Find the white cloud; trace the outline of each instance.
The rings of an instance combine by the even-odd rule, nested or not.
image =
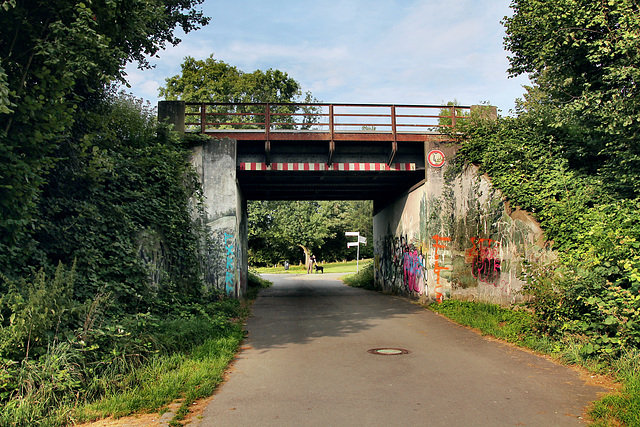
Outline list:
[[[167,77],[179,74],[181,61],[188,55],[202,60],[213,53],[214,57],[249,72],[258,69],[276,68],[287,72],[315,96],[325,102],[362,102],[435,104],[455,98],[462,103],[474,103],[489,99],[505,110],[512,107],[515,98],[521,96],[523,80],[507,80],[508,62],[502,48],[503,31],[499,22],[508,11],[508,0],[459,0],[452,2],[429,0],[416,1],[370,0],[321,0],[303,5],[291,0],[274,0],[267,5],[258,6],[247,0],[222,3],[205,3],[205,11],[215,17],[210,26],[183,37],[184,43],[161,52],[155,69],[140,72],[128,69],[133,91],[154,103],[157,90]]]

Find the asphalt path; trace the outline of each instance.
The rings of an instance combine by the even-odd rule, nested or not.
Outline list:
[[[199,423],[202,427],[245,426],[570,426],[584,424],[583,409],[605,389],[585,384],[576,372],[545,359],[478,335],[402,298],[347,287],[333,274],[315,275],[265,275],[275,285],[261,292],[253,307],[253,316],[247,324],[248,338],[226,381],[206,409]],[[368,351],[379,348],[405,349],[411,353],[396,355],[374,355]]]

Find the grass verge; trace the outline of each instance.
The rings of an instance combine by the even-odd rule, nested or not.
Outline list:
[[[185,309],[185,318],[175,319],[156,318],[152,326],[153,334],[135,338],[144,341],[150,339],[163,344],[156,351],[134,358],[129,353],[126,358],[116,354],[101,363],[101,372],[83,381],[73,383],[75,387],[65,394],[43,393],[42,388],[59,388],[71,380],[64,381],[68,372],[81,369],[74,356],[77,351],[67,344],[57,346],[43,361],[32,367],[24,362],[20,378],[30,375],[25,384],[35,384],[24,393],[24,398],[10,400],[0,408],[0,426],[29,426],[34,425],[56,427],[110,417],[119,418],[137,413],[165,413],[172,402],[179,400],[180,404],[170,424],[177,427],[188,413],[192,402],[210,396],[223,379],[224,372],[234,357],[244,336],[243,326],[250,313],[250,305],[260,289],[271,285],[251,271],[248,278],[249,288],[244,300],[224,299],[211,304]],[[61,395],[66,399],[52,402],[50,397]],[[52,359],[53,366],[47,370],[47,359]],[[5,377],[0,369],[0,386]],[[140,360],[130,364],[129,360]],[[90,372],[86,368],[81,372]]]
[[[626,426],[631,427],[636,427],[640,426],[640,350],[636,349],[624,352],[620,358],[612,361],[611,366],[612,370],[623,386],[619,392],[604,397],[593,404],[589,414],[594,421],[593,426],[600,427]]]
[[[350,274],[342,277],[343,282],[349,286],[370,290],[375,290],[374,279],[373,260],[368,260],[361,263],[360,270],[356,273]]]
[[[91,421],[110,416],[117,418],[139,412],[157,412],[176,399],[183,398],[181,409],[191,404],[194,400],[211,395],[217,386],[222,380],[224,371],[232,359],[244,335],[240,324],[234,323],[214,337],[210,338],[187,354],[177,354],[155,357],[139,369],[129,374],[136,385],[128,389],[114,392],[99,401],[77,408],[74,418],[78,421]],[[178,410],[177,416],[186,414]]]

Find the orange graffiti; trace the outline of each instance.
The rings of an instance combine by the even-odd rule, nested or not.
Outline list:
[[[436,275],[436,288],[435,286],[436,299],[438,303],[442,302],[444,298],[442,291],[441,293],[440,276],[440,270],[449,270],[449,268],[445,267],[439,265],[439,260],[438,249],[444,249],[447,247],[443,244],[440,244],[441,241],[446,242],[452,240],[448,237],[442,237],[438,235],[431,236],[435,240],[435,244],[431,245],[435,248],[435,256],[434,272]]]

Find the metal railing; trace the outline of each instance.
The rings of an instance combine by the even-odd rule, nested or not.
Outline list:
[[[311,104],[293,103],[204,103],[186,102],[185,124],[187,132],[197,132],[202,133],[229,130],[262,131],[268,133],[276,131],[301,131],[335,133],[354,133],[361,132],[398,134],[399,133],[422,133],[437,132],[438,129],[455,127],[459,121],[469,117],[471,106],[430,105],[351,104],[337,104],[315,103]]]

